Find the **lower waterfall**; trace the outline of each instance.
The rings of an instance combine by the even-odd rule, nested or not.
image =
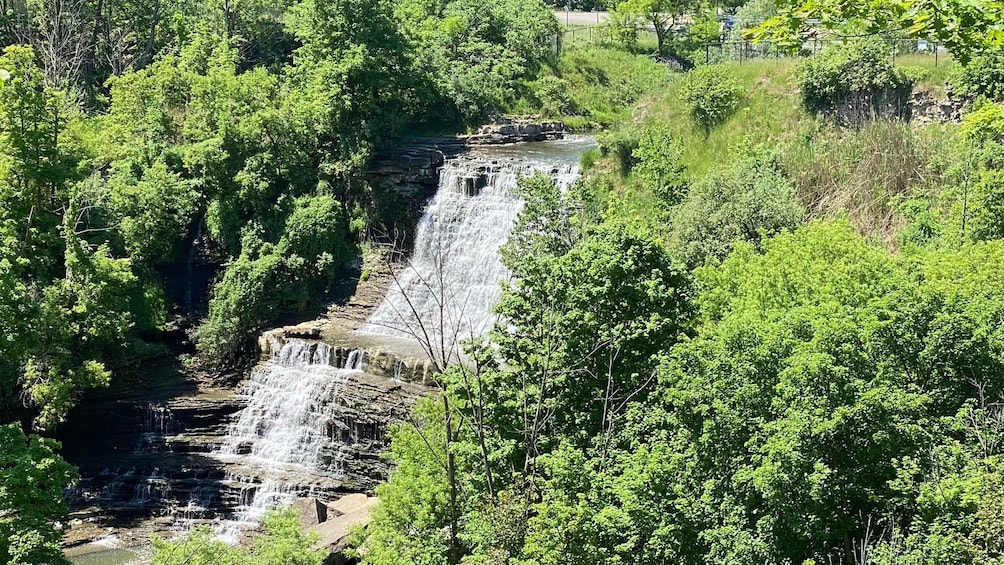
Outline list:
[[[291,503],[296,497],[310,494],[310,484],[340,478],[343,458],[334,438],[338,429],[338,420],[331,409],[339,400],[341,390],[350,376],[361,367],[359,352],[350,355],[349,368],[331,367],[331,348],[328,344],[291,340],[274,349],[270,360],[254,369],[241,393],[248,401],[247,406],[238,412],[217,455],[235,467],[226,480],[242,486],[239,505],[233,519],[218,529],[222,539],[237,542],[246,528],[255,526],[268,509]]]

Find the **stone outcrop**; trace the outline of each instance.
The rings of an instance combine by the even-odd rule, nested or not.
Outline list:
[[[418,220],[429,200],[435,193],[439,183],[440,170],[446,159],[466,151],[465,142],[455,137],[413,140],[404,146],[377,154],[371,162],[366,181],[374,188],[370,211],[372,223],[376,228],[373,235],[383,233],[384,243],[407,247],[411,247]]]
[[[379,340],[370,340],[347,333],[341,334],[329,331],[325,320],[318,320],[271,330],[261,334],[258,340],[259,349],[265,359],[277,353],[289,339],[298,339],[326,343],[331,346],[330,364],[335,367],[346,368],[352,355],[360,355],[363,369],[368,373],[389,379],[427,386],[435,386],[435,371],[431,362],[417,351],[408,352],[394,351],[375,345]]]
[[[414,140],[405,146],[379,153],[371,162],[367,177],[371,184],[399,193],[421,195],[434,193],[438,185],[439,171],[447,158],[460,154],[466,150],[463,140],[455,137],[444,137]]]
[[[324,522],[328,519],[328,506],[316,498],[299,498],[292,504],[292,508],[296,511],[300,521],[301,529],[305,530]]]
[[[309,531],[318,534],[320,538],[316,547],[327,552],[330,556],[323,562],[327,565],[339,565],[346,562],[342,555],[346,545],[347,539],[354,527],[367,525],[370,521],[372,508],[377,504],[377,498],[359,494],[352,494],[341,498],[327,505],[328,511],[328,519],[309,528]]]
[[[968,101],[962,98],[955,97],[950,86],[946,90],[945,98],[938,99],[929,92],[917,90],[913,93],[909,103],[912,123],[921,125],[933,123],[958,123],[961,119],[961,114]]]
[[[465,138],[466,143],[470,145],[498,145],[525,142],[534,142],[561,139],[569,131],[566,125],[559,121],[552,121],[540,120],[534,117],[527,117],[523,118],[503,118],[496,123],[483,126],[473,134]]]

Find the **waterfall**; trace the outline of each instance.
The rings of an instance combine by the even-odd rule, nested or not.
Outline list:
[[[179,430],[170,407],[163,403],[155,404],[151,403],[145,406],[142,423],[142,432],[133,448],[133,453],[155,453],[163,451],[171,451],[166,442],[167,436],[177,434]]]
[[[357,348],[348,353],[345,365],[345,369],[357,371],[363,371],[363,352]]]
[[[579,176],[578,155],[593,144],[592,139],[574,138],[567,143],[527,144],[492,150],[483,150],[447,161],[441,173],[439,189],[419,222],[414,251],[407,265],[398,275],[382,301],[359,331],[370,334],[417,339],[434,344],[442,343],[449,349],[460,340],[486,333],[492,326],[492,309],[500,295],[500,283],[509,275],[500,260],[499,249],[507,240],[523,204],[516,192],[517,179],[538,172],[548,173],[562,189],[569,187]],[[549,151],[535,151],[530,147],[548,147]]]
[[[331,348],[327,344],[290,340],[273,353],[271,359],[253,370],[250,378],[240,393],[249,403],[236,414],[218,455],[236,469],[230,472],[229,481],[241,487],[241,499],[234,521],[220,529],[221,537],[236,542],[244,529],[254,526],[268,509],[291,502],[304,491],[298,486],[304,476],[317,475],[337,477],[341,474],[341,458],[332,436],[339,427],[332,409],[337,403],[343,386],[361,362],[362,353],[354,350],[345,369],[330,366]]]
[[[415,247],[409,266],[397,278],[401,288],[392,288],[362,330],[384,336],[411,336],[421,320],[434,334],[429,338],[478,336],[490,328],[491,310],[500,293],[499,283],[508,275],[497,253],[507,239],[523,204],[516,193],[517,179],[540,171],[548,174],[564,189],[578,178],[578,156],[588,147],[596,146],[590,138],[574,138],[570,143],[554,142],[474,151],[470,155],[448,161],[442,171],[439,189],[419,223]],[[268,344],[270,359],[253,370],[241,393],[248,405],[234,415],[226,436],[215,456],[227,463],[227,491],[240,493],[233,518],[216,529],[222,539],[236,543],[269,509],[291,503],[297,496],[320,496],[340,489],[339,480],[344,478],[345,459],[360,437],[339,407],[343,388],[352,376],[362,370],[367,360],[363,350],[334,350],[327,344],[275,337]],[[185,510],[196,519],[207,504],[195,490]],[[379,439],[380,430],[373,430],[371,438]]]

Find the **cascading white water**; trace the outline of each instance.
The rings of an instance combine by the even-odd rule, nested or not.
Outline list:
[[[579,177],[578,155],[593,144],[591,138],[574,138],[566,143],[570,150],[546,152],[502,150],[483,150],[448,161],[441,173],[439,189],[418,224],[415,248],[406,268],[398,275],[382,301],[359,331],[364,333],[414,339],[435,344],[445,343],[448,348],[460,340],[486,333],[491,327],[491,312],[500,295],[500,284],[508,274],[500,259],[499,250],[507,240],[523,205],[516,191],[518,179],[540,171],[549,174],[563,190]]]
[[[500,293],[499,283],[508,275],[497,252],[507,239],[523,204],[515,193],[518,178],[540,171],[550,175],[564,189],[578,177],[578,155],[595,144],[591,138],[574,138],[568,141],[498,148],[448,162],[441,174],[440,188],[420,221],[412,264],[398,278],[401,288],[393,288],[362,330],[379,335],[413,337],[419,321],[434,334],[463,338],[489,330],[491,310]],[[253,371],[241,394],[249,404],[236,414],[217,456],[229,463],[229,483],[241,491],[234,518],[217,529],[221,538],[234,543],[272,507],[291,503],[298,496],[307,496],[327,478],[341,478],[344,446],[333,437],[352,426],[335,411],[343,387],[354,372],[362,371],[365,359],[361,350],[347,352],[343,368],[332,367],[332,349],[325,344],[293,340],[270,344],[271,359]],[[195,490],[187,508],[196,517],[207,504]],[[449,297],[441,308],[436,301]]]
[[[269,508],[289,503],[304,490],[283,478],[289,475],[319,474],[336,477],[341,473],[341,461],[337,448],[331,441],[331,436],[337,425],[332,408],[338,401],[342,387],[357,368],[338,368],[330,366],[331,348],[325,344],[291,340],[275,350],[268,362],[254,369],[241,394],[248,400],[247,406],[237,413],[218,455],[226,461],[240,464],[240,468],[253,467],[256,476],[250,477],[238,471],[230,475],[231,482],[244,485],[235,521],[224,525],[220,530],[221,537],[231,541],[239,541],[242,530],[255,525]],[[361,365],[361,353],[355,351],[348,361],[356,367]]]
[[[363,352],[357,348],[348,353],[345,364],[345,368],[350,370],[361,371],[363,370]]]

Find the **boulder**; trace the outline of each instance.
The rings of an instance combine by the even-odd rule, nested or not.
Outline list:
[[[328,518],[328,507],[323,503],[315,498],[298,498],[291,506],[296,510],[299,517],[301,528],[306,529],[325,522]]]
[[[330,553],[324,563],[345,563],[342,554],[346,546],[347,539],[352,529],[358,526],[364,526],[370,522],[372,509],[377,502],[377,498],[358,493],[348,495],[328,504],[328,521],[310,527],[309,531],[317,533],[321,538],[315,547]]]

